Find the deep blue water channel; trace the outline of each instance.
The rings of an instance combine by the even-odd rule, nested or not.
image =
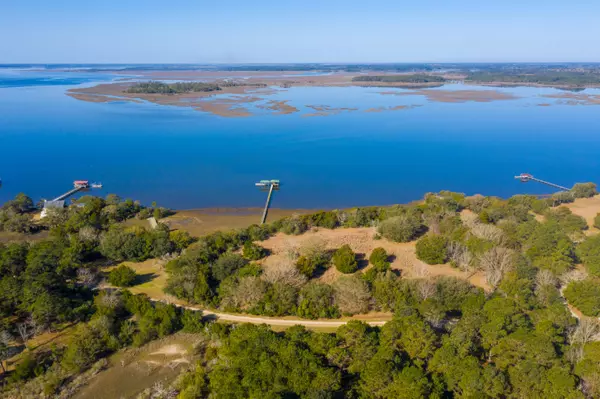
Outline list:
[[[182,107],[127,103],[93,103],[76,100],[64,94],[66,90],[110,80],[116,77],[100,73],[25,72],[0,69],[0,177],[3,182],[0,192],[0,204],[22,191],[36,199],[54,197],[70,188],[74,179],[101,181],[105,186],[95,194],[115,193],[121,196],[179,209],[207,207],[245,207],[262,205],[265,195],[255,189],[254,182],[263,179],[281,179],[283,188],[274,196],[273,206],[283,208],[334,208],[401,203],[421,198],[425,192],[447,190],[506,197],[518,193],[550,193],[552,189],[532,183],[522,184],[512,178],[523,171],[568,187],[577,182],[600,181],[600,105],[570,105],[563,99],[544,98],[543,95],[564,93],[554,89],[522,88],[491,89],[513,94],[519,98],[513,100],[453,103],[432,101],[421,95],[398,96],[380,94],[390,89],[346,87],[334,88],[293,88],[265,96],[265,100],[286,100],[301,111],[290,115],[276,115],[250,107],[256,115],[244,118],[227,118]],[[306,105],[359,108],[326,116],[305,117],[315,111]],[[416,106],[396,111],[364,112],[372,107],[393,107],[399,105]],[[448,85],[443,90],[483,90],[479,87]],[[599,90],[586,90],[583,94],[600,94]]]

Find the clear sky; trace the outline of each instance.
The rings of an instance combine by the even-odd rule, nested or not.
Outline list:
[[[411,1],[395,0],[307,0],[301,1],[245,0],[0,0],[0,63],[266,63],[289,62],[503,62],[600,61],[600,0],[415,0]]]

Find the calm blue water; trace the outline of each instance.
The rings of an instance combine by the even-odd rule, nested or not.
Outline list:
[[[90,103],[76,100],[65,95],[65,90],[123,77],[89,72],[28,71],[0,68],[0,177],[4,183],[0,190],[0,203],[23,191],[36,199],[53,197],[69,189],[74,179],[101,181],[105,188],[96,192],[101,195],[110,193],[176,208],[261,206],[265,196],[253,187],[256,180],[276,178],[282,181],[282,189],[274,197],[273,206],[285,208],[328,208],[399,203],[421,198],[425,192],[445,189],[462,192],[504,196],[520,193],[547,193],[553,190],[531,183],[525,185],[513,180],[514,175],[524,172],[568,186],[576,182],[600,181],[600,105],[566,105],[539,95],[559,92],[552,89],[517,88],[500,90],[516,94],[521,99],[483,103],[434,103],[421,96],[395,96],[378,94],[388,89],[364,88],[294,88],[263,97],[267,100],[288,100],[302,112],[289,115],[273,115],[263,110],[249,118],[225,118],[185,108],[133,103]],[[334,107],[356,107],[360,110],[323,117],[306,117],[302,115],[316,112],[305,105],[326,105]],[[363,112],[368,108],[420,104],[412,109],[374,113]],[[481,89],[449,85],[446,89]],[[553,103],[548,107],[539,107],[538,103]]]

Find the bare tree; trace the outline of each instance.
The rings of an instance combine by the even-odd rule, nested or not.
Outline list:
[[[235,301],[241,309],[246,310],[256,305],[263,297],[266,291],[267,285],[258,277],[247,277],[241,279],[234,294]]]
[[[559,277],[560,283],[564,286],[568,285],[570,282],[579,281],[586,279],[588,275],[586,271],[577,269],[573,269],[565,273]]]
[[[466,246],[463,245],[458,242],[451,241],[448,247],[448,255],[451,263],[460,269],[464,271],[470,272],[474,270],[474,260],[473,256]]]
[[[107,308],[112,309],[116,309],[122,306],[122,299],[120,293],[116,290],[107,290],[104,294],[100,296],[99,300],[101,304]]]
[[[538,289],[545,286],[557,286],[558,282],[556,278],[553,273],[549,270],[545,269],[540,269],[536,275],[536,289]]]
[[[503,230],[496,226],[491,224],[476,223],[471,227],[470,231],[473,235],[479,238],[497,243],[503,242],[504,234]]]
[[[481,255],[479,260],[481,266],[485,272],[488,283],[494,288],[498,286],[504,275],[512,269],[514,265],[514,251],[506,248],[498,247],[494,247]]]
[[[77,269],[77,281],[81,284],[87,287],[93,287],[96,283],[98,279],[98,275],[95,270],[87,267],[81,267]]]
[[[80,230],[78,234],[79,238],[84,241],[89,242],[94,242],[98,240],[99,238],[99,231],[95,228],[91,226],[85,226],[80,229]]]
[[[326,250],[326,243],[322,238],[315,236],[309,238],[303,242],[299,249],[299,254],[307,258],[312,259],[316,259],[322,257]]]
[[[285,261],[276,266],[266,268],[261,276],[266,281],[270,283],[280,283],[290,285],[295,287],[299,287],[305,284],[308,279],[297,270],[293,262],[289,261]]]
[[[424,301],[429,298],[434,296],[437,291],[437,287],[435,283],[429,279],[423,279],[418,281],[417,286],[417,290],[422,301]]]
[[[21,323],[16,323],[18,333],[21,339],[23,344],[28,348],[27,341],[35,335],[37,329],[36,324],[30,316],[28,319]]]
[[[364,280],[353,276],[344,276],[341,277],[333,283],[334,293],[334,300],[342,312],[352,314],[368,312],[370,306],[371,296],[368,286]]]
[[[582,359],[584,354],[584,345],[590,342],[600,340],[600,320],[593,318],[582,317],[579,321],[576,327],[569,333],[569,342],[571,346],[570,356],[570,360],[575,363]]]

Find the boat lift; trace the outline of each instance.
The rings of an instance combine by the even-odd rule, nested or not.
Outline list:
[[[268,194],[261,220],[261,226],[265,223],[268,213],[273,191],[279,191],[280,187],[280,180],[262,180],[254,184],[262,191],[268,191]]]
[[[570,191],[570,189],[563,186],[546,181],[536,178],[532,175],[527,173],[523,173],[519,175],[514,177],[514,178],[519,180],[524,183],[531,181],[535,181],[539,183],[547,185],[558,189],[562,191]]]

